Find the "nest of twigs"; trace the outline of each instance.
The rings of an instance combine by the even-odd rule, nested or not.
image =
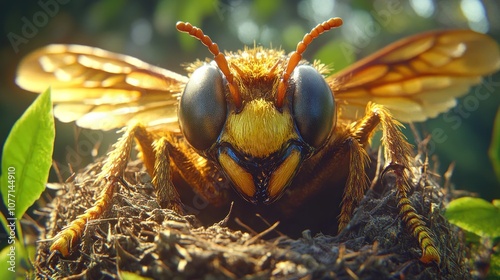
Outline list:
[[[154,279],[326,279],[459,279],[470,278],[463,249],[456,231],[443,217],[444,197],[439,187],[420,163],[416,169],[415,188],[410,198],[418,213],[423,216],[434,237],[441,255],[441,263],[422,264],[418,259],[421,254],[417,241],[405,227],[398,213],[395,191],[390,179],[382,180],[368,192],[354,214],[348,227],[337,236],[319,235],[313,236],[305,229],[301,238],[293,239],[282,235],[276,238],[266,239],[266,232],[257,235],[226,227],[227,220],[236,218],[230,215],[220,222],[212,225],[202,225],[195,216],[183,216],[158,206],[150,178],[137,160],[131,163],[123,178],[127,186],[123,185],[113,199],[112,205],[99,220],[89,221],[81,243],[70,256],[65,258],[48,250],[50,242],[38,242],[36,259],[34,264],[37,278],[73,278],[102,279],[123,278],[138,275]],[[98,192],[92,184],[101,166],[100,162],[89,166],[76,175],[71,182],[61,184],[56,196],[42,210],[50,215],[44,217],[46,228],[42,230],[39,239],[50,239],[64,226],[90,206]]]

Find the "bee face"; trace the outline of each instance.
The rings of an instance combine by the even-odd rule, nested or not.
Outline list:
[[[335,108],[332,92],[320,73],[312,66],[303,64],[296,67],[287,82],[285,100],[281,106],[277,105],[278,86],[288,58],[278,51],[264,55],[260,47],[229,56],[229,63],[233,66],[234,78],[241,105],[235,104],[234,99],[230,92],[228,79],[214,63],[202,65],[194,71],[180,99],[179,122],[185,138],[200,154],[212,158],[221,167],[227,178],[231,180],[236,190],[247,200],[253,203],[269,204],[277,200],[292,181],[304,160],[322,147],[330,135],[335,123]]]

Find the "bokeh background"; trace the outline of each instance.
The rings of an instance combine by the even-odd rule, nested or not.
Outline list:
[[[255,43],[266,47],[280,47],[288,52],[293,50],[304,34],[317,24],[331,17],[338,16],[344,18],[344,26],[319,37],[304,54],[306,59],[320,59],[338,70],[400,38],[432,29],[466,28],[489,34],[500,42],[500,2],[493,0],[455,0],[451,1],[423,0],[402,1],[398,0],[380,1],[317,0],[273,1],[264,0],[250,1],[237,0],[229,1],[206,0],[156,1],[105,0],[101,1],[53,0],[28,1],[3,1],[0,16],[2,32],[0,39],[0,140],[2,146],[13,124],[37,95],[19,89],[14,83],[16,68],[21,58],[31,51],[51,43],[84,44],[130,55],[179,73],[185,73],[183,64],[210,56],[206,48],[197,41],[176,31],[175,24],[178,20],[188,21],[200,27],[224,50],[236,50]],[[438,173],[442,174],[453,161],[456,165],[452,180],[456,188],[477,192],[486,199],[500,198],[500,186],[487,154],[490,143],[495,114],[500,104],[500,73],[487,77],[484,83],[471,91],[470,95],[459,100],[457,109],[416,126],[422,135],[431,134],[435,136],[429,148],[434,160],[439,163]],[[56,123],[57,136],[54,158],[62,167],[61,175],[65,180],[70,174],[67,162],[75,169],[81,168],[95,157],[104,153],[116,137],[116,133],[90,132],[82,131],[71,124]],[[50,180],[58,181],[53,171]],[[412,138],[412,132],[407,130],[408,137]]]

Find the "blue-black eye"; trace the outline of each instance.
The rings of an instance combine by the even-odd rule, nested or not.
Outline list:
[[[217,140],[225,122],[227,109],[224,81],[219,69],[211,65],[204,65],[194,71],[185,87],[183,94],[181,95],[178,116],[181,129],[184,136],[193,147],[198,150],[205,150],[211,147]]]
[[[294,89],[292,110],[296,126],[302,138],[306,143],[315,148],[321,147],[326,141],[331,133],[336,121],[336,110],[333,95],[331,90],[321,74],[313,67],[308,65],[298,65],[294,71],[291,77],[295,85]]]

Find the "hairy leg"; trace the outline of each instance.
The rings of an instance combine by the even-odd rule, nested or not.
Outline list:
[[[101,170],[94,183],[96,185],[102,189],[92,207],[88,208],[84,213],[78,216],[68,225],[53,238],[53,242],[49,249],[52,251],[58,251],[64,256],[68,256],[72,250],[78,243],[86,226],[87,221],[95,219],[101,216],[111,201],[117,185],[126,167],[129,160],[130,152],[134,144],[134,136],[139,131],[146,131],[142,126],[138,125],[127,129],[117,142],[113,145],[113,149],[108,155]]]
[[[364,145],[368,144],[376,128],[381,125],[383,135],[381,141],[384,148],[384,154],[386,162],[386,167],[382,175],[388,172],[394,172],[396,179],[397,196],[399,200],[398,205],[400,214],[407,227],[417,239],[422,250],[421,262],[428,263],[432,261],[440,262],[440,257],[429,230],[422,218],[411,204],[408,196],[411,191],[411,186],[408,179],[411,175],[411,146],[406,140],[399,128],[401,124],[394,120],[388,111],[382,106],[371,103],[367,105],[366,115],[352,126],[352,137],[358,140],[359,145]],[[351,166],[345,193],[343,200],[343,204],[339,222],[341,226],[346,226],[353,209],[351,205],[353,200],[357,203],[362,197],[356,189],[360,189],[364,192],[366,188],[366,184],[359,178],[360,174],[364,174],[359,162],[363,152],[356,146],[352,144],[351,153]]]

